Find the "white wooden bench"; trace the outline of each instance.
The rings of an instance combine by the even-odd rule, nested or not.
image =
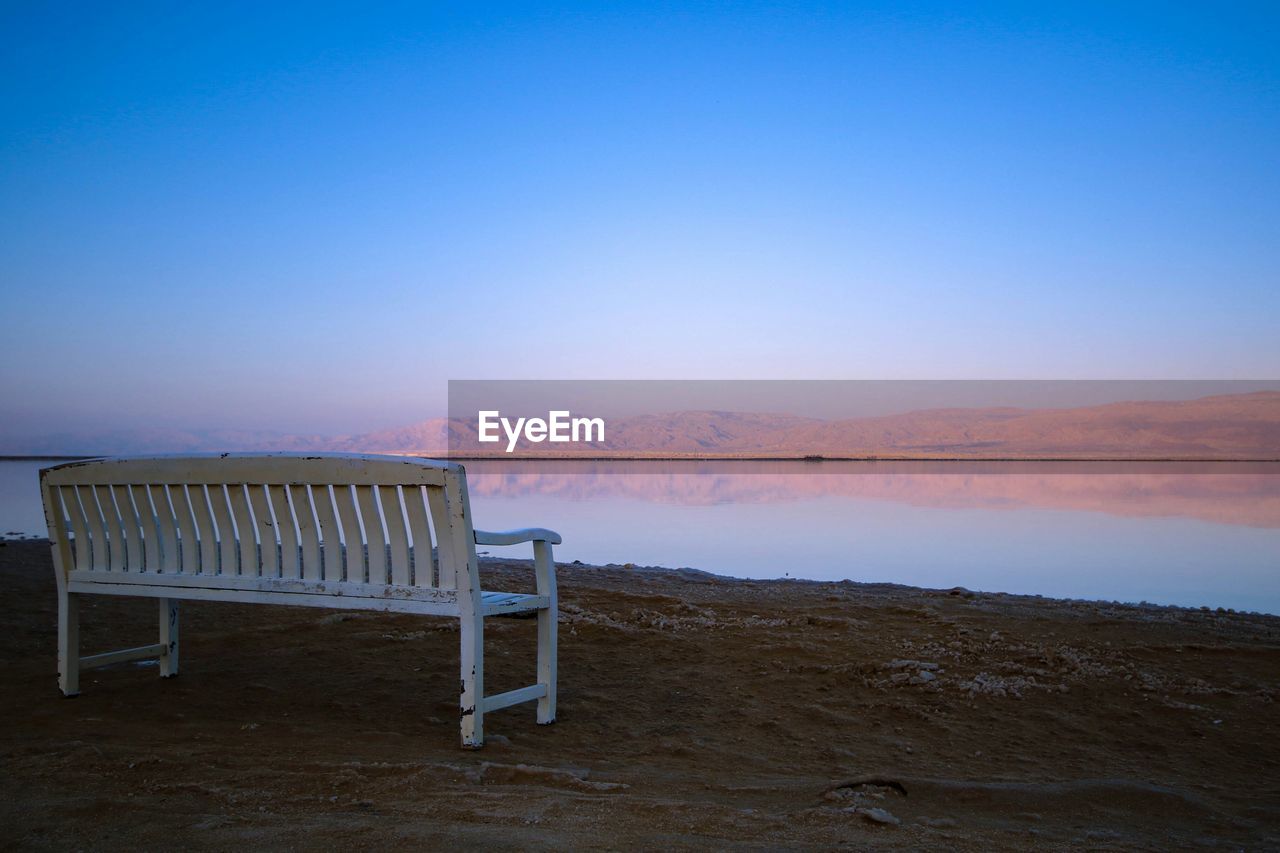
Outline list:
[[[180,599],[361,609],[459,617],[460,621],[461,735],[464,746],[481,747],[485,713],[536,699],[538,724],[553,723],[556,709],[557,599],[552,545],[562,542],[558,534],[540,528],[497,533],[473,530],[464,469],[460,465],[407,457],[312,454],[225,454],[178,457],[119,458],[74,462],[41,470],[41,484],[59,595],[58,650],[60,688],[66,696],[78,694],[80,668],[158,657],[161,677],[178,674]],[[79,654],[78,601],[85,594],[152,597],[159,600],[159,638],[157,644],[84,657]],[[483,693],[483,620],[487,615],[537,611],[537,681],[534,685],[487,697]],[[536,580],[535,594],[483,591],[480,582],[475,545],[509,545],[532,542]]]

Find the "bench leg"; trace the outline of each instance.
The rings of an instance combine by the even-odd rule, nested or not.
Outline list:
[[[66,696],[74,696],[79,694],[80,645],[79,638],[79,595],[60,590],[58,605],[58,666],[60,691]]]
[[[556,714],[558,602],[554,577],[554,565],[551,544],[539,541],[534,543],[535,567],[539,582],[539,593],[549,596],[548,608],[537,611],[537,684],[546,685],[546,695],[537,701],[537,723],[543,725],[554,723]]]
[[[547,694],[537,701],[537,723],[543,725],[554,723],[556,714],[557,612],[553,607],[538,611],[537,618],[537,682],[547,686]]]
[[[461,642],[460,652],[461,670],[461,688],[460,705],[462,746],[470,748],[480,748],[484,743],[483,720],[483,616],[462,617],[460,628]]]
[[[169,678],[179,675],[179,632],[180,626],[178,600],[161,597],[159,601],[159,644],[163,647],[159,659],[160,676],[164,678]]]

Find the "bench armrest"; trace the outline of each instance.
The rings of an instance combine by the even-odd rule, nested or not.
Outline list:
[[[529,528],[509,531],[490,531],[474,530],[474,540],[476,544],[481,545],[501,546],[518,544],[526,542],[546,542],[553,545],[559,545],[562,541],[561,536],[553,531],[540,528]]]
[[[559,534],[542,528],[529,528],[517,530],[496,532],[492,531],[473,530],[476,545],[492,545],[501,546],[532,542],[534,554],[535,574],[537,593],[548,597],[550,612],[555,613],[557,606],[555,567],[551,546],[561,544],[562,540]]]

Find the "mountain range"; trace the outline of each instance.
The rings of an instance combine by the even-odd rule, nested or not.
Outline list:
[[[1212,396],[1188,401],[1136,401],[1075,408],[1033,409],[1004,407],[928,409],[887,416],[829,420],[759,412],[687,411],[607,419],[606,441],[585,446],[520,443],[517,456],[690,457],[962,458],[969,459],[1025,458],[1222,459],[1280,459],[1280,392]],[[152,428],[94,433],[70,432],[7,440],[0,448],[4,455],[77,455],[271,450],[392,453],[416,455],[507,456],[500,445],[477,443],[475,422],[434,418],[403,427],[348,436],[330,436],[226,429],[186,430]]]

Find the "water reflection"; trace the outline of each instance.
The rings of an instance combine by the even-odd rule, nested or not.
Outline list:
[[[1280,463],[996,463],[722,462],[681,463],[615,462],[472,462],[466,463],[472,494],[485,497],[546,496],[575,502],[619,498],[636,501],[693,506],[786,502],[831,498],[855,498],[939,508],[1005,510],[1036,508],[1097,512],[1126,517],[1180,517],[1232,525],[1280,528]]]
[[[890,582],[935,588],[961,586],[988,591],[1280,612],[1280,466],[1041,463],[967,464],[772,463],[744,469],[733,463],[691,463],[682,469],[669,463],[467,464],[475,518],[482,527],[550,526],[565,535],[561,559],[694,568],[741,577]]]
[[[556,552],[559,560],[694,568],[739,577],[890,582],[937,588],[953,587],[1054,596],[1232,608],[1280,613],[1280,464],[1062,463],[545,462],[467,462],[475,524],[492,530],[540,524],[558,530],[566,539]],[[0,461],[0,530],[44,535],[36,472],[49,462]],[[493,549],[496,553],[525,554],[515,549]]]

